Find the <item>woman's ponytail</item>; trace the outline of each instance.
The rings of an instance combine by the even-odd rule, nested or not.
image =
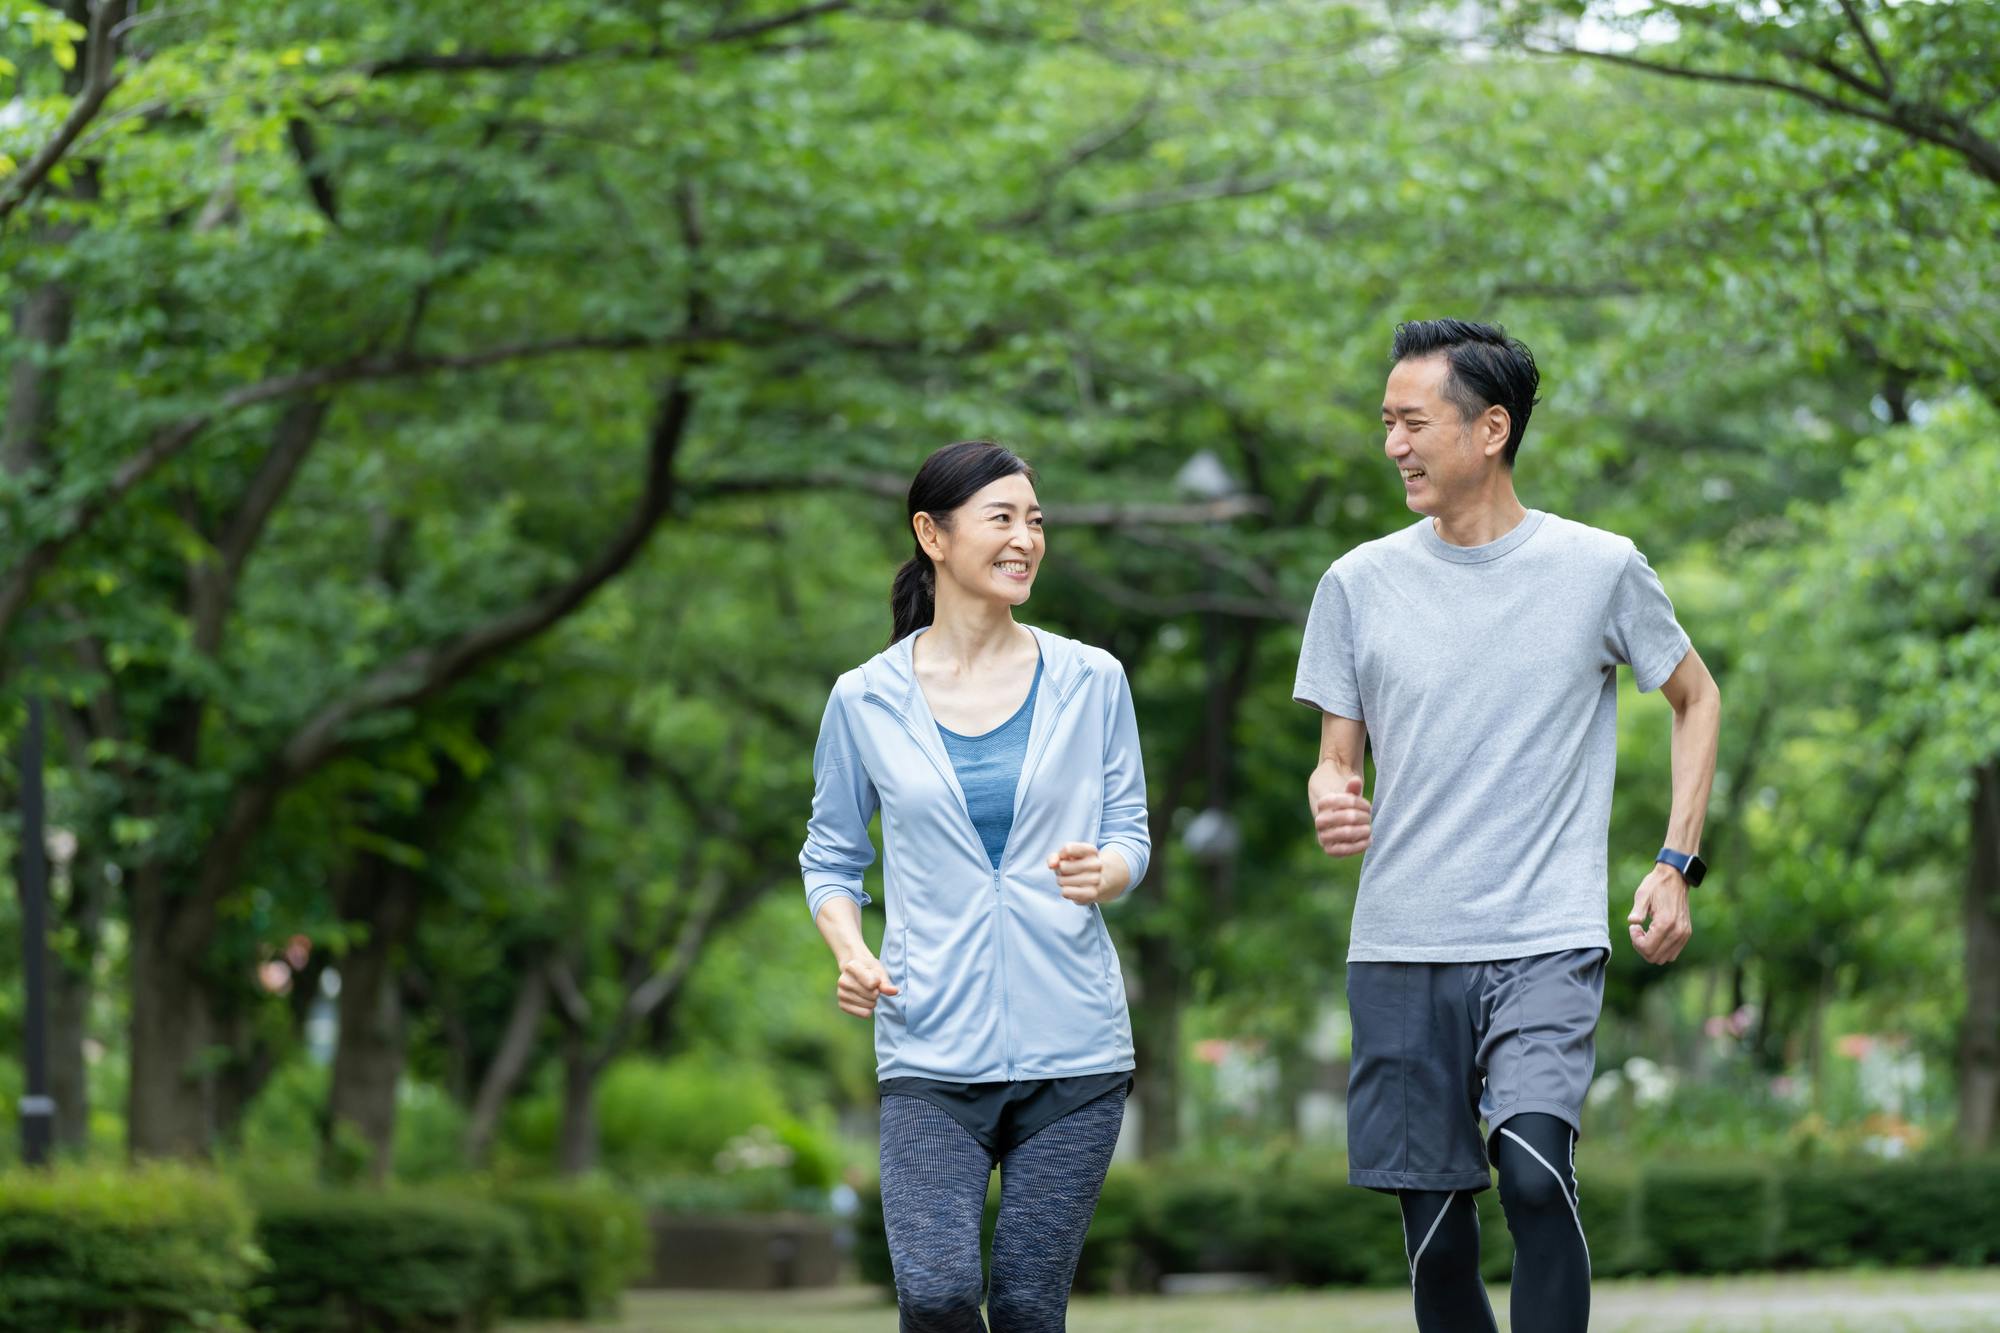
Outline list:
[[[919,469],[908,491],[907,516],[912,523],[918,513],[928,513],[937,527],[949,531],[952,513],[986,486],[1007,476],[1024,474],[1032,485],[1036,475],[1025,461],[1006,448],[990,441],[975,440],[950,444],[934,452]],[[935,564],[918,543],[915,554],[899,568],[893,580],[891,598],[893,625],[890,645],[933,623],[935,612]]]
[[[899,567],[892,583],[891,602],[893,623],[891,645],[933,622],[935,605],[934,566],[929,556],[920,549]]]

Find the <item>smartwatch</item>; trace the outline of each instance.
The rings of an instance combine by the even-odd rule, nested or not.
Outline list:
[[[1698,854],[1684,853],[1664,846],[1656,856],[1656,863],[1664,863],[1678,871],[1691,888],[1699,886],[1705,877],[1707,865]]]

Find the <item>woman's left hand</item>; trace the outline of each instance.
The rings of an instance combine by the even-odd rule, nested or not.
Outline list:
[[[1059,889],[1063,897],[1078,904],[1087,905],[1109,901],[1122,893],[1129,880],[1129,873],[1120,857],[1113,856],[1108,863],[1097,847],[1087,843],[1073,842],[1063,845],[1047,862],[1048,868],[1056,873]]]

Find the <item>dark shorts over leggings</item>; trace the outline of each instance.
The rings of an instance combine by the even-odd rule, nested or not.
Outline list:
[[[1580,1133],[1580,1113],[1594,1070],[1594,1035],[1601,1009],[1607,949],[1587,948],[1506,960],[1459,963],[1354,962],[1348,966],[1347,988],[1353,1033],[1353,1056],[1348,1093],[1349,1183],[1381,1190],[1477,1191],[1490,1185],[1489,1142],[1507,1119],[1527,1111],[1558,1116]]]

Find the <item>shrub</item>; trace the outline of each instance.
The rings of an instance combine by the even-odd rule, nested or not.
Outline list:
[[[1330,1166],[1283,1172],[1257,1186],[1250,1212],[1257,1218],[1258,1243],[1274,1275],[1285,1281],[1313,1285],[1377,1284],[1408,1280],[1408,1263],[1404,1252],[1398,1203],[1392,1196],[1347,1185],[1344,1169],[1336,1162]]]
[[[609,1068],[598,1090],[598,1120],[603,1167],[617,1178],[646,1181],[722,1171],[762,1183],[747,1187],[775,1201],[798,1189],[825,1190],[838,1176],[839,1155],[830,1125],[810,1123],[791,1114],[769,1073],[696,1052],[667,1061],[639,1058],[622,1059]],[[551,1086],[520,1103],[507,1117],[508,1148],[532,1164],[553,1162],[560,1100]]]
[[[634,1200],[604,1186],[545,1183],[505,1187],[496,1192],[496,1200],[520,1219],[526,1234],[527,1251],[512,1284],[510,1312],[520,1316],[583,1319],[615,1315],[624,1286],[646,1270],[650,1259],[649,1236],[642,1207]]]
[[[1992,1204],[2000,1195],[2000,1162],[1922,1162],[1857,1168],[1819,1165],[1790,1172],[1781,1182],[1777,1262],[1790,1266],[1814,1267],[1862,1264],[1909,1265],[1942,1263],[1976,1265],[2000,1261],[2000,1212]]]
[[[334,1333],[357,1328],[414,1333],[487,1327],[504,1307],[511,1292],[512,1275],[528,1265],[526,1229],[515,1213],[493,1202],[463,1196],[337,1190],[297,1190],[268,1193],[258,1199],[257,1236],[272,1265],[255,1294],[255,1323],[266,1333]]]
[[[15,1170],[0,1174],[0,1327],[15,1333],[62,1333],[82,1329],[119,1329],[140,1333],[241,1328],[237,1317],[260,1264],[249,1207],[235,1186],[214,1175],[185,1168],[156,1166],[133,1170],[66,1167],[46,1172]]]
[[[1693,1273],[1726,1273],[1768,1267],[1776,1244],[1776,1183],[1769,1167],[1746,1163],[1650,1168],[1642,1177],[1640,1209],[1645,1252],[1641,1263],[1646,1269]]]

